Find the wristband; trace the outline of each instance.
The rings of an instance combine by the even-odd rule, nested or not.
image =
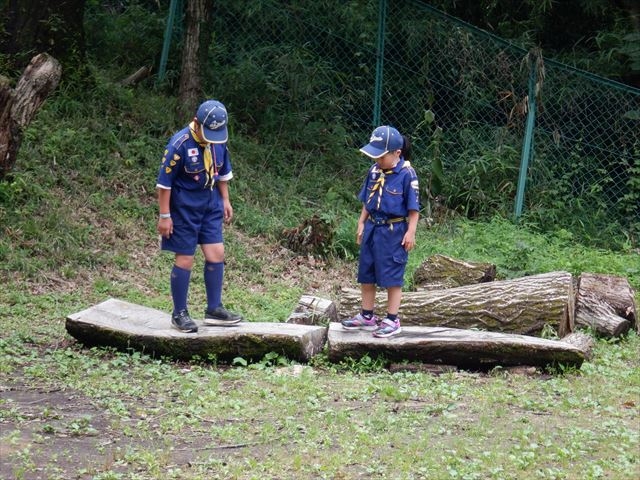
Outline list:
[[[171,218],[171,214],[169,213],[160,213],[159,216],[160,219],[166,219]]]

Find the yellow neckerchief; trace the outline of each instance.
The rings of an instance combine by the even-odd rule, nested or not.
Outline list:
[[[195,122],[192,121],[189,125],[191,133],[194,139],[204,150],[204,161],[207,178],[205,185],[212,189],[214,188],[216,170],[217,166],[214,158],[215,154],[212,144],[202,140],[202,139],[197,132]]]
[[[381,200],[386,176],[394,173],[395,167],[388,169],[380,169],[380,167],[376,166],[376,170],[380,171],[380,175],[373,186],[370,194],[367,200],[367,203],[378,191],[378,196],[377,200],[376,209],[380,209]],[[408,161],[404,161],[402,168],[410,167],[410,163]]]

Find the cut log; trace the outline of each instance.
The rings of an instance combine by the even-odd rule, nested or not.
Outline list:
[[[626,278],[617,276],[588,273],[584,273],[579,276],[577,284],[576,311],[575,320],[577,325],[591,329],[599,335],[607,338],[621,336],[628,332],[637,322],[634,292]]]
[[[561,339],[563,342],[568,343],[577,347],[584,353],[585,359],[590,360],[593,355],[593,350],[595,343],[593,337],[583,332],[576,331],[571,333],[567,335]]]
[[[477,329],[518,334],[537,335],[547,326],[553,328],[561,337],[573,331],[574,319],[574,297],[571,273],[559,271],[510,280],[498,281],[438,290],[403,293],[400,315],[404,325],[438,326],[469,329]],[[341,317],[351,316],[358,312],[361,306],[360,290],[343,288],[340,296],[339,313]],[[376,295],[377,312],[386,312],[386,292],[382,291]]]
[[[389,338],[379,339],[372,336],[370,332],[344,330],[340,324],[332,323],[329,328],[328,337],[328,358],[332,361],[337,362],[349,358],[358,359],[364,356],[383,356],[390,361],[399,360],[418,361],[433,364],[453,365],[461,368],[483,370],[499,366],[505,367],[522,365],[533,366],[546,366],[558,364],[580,368],[584,360],[584,354],[578,347],[562,341],[544,339],[530,336],[436,327],[403,327],[402,333]]]
[[[115,299],[111,299],[77,313],[69,315],[66,319],[66,329],[69,334],[87,346],[110,346],[125,351],[132,349],[138,350],[150,355],[187,359],[197,356],[203,359],[214,357],[222,361],[230,361],[237,357],[241,357],[247,360],[261,360],[267,353],[274,352],[298,361],[307,361],[322,350],[326,341],[327,328],[279,323],[243,322],[232,327],[212,327],[204,325],[198,321],[199,329],[198,333],[183,333],[172,328],[169,314],[154,309]]]
[[[334,302],[326,299],[310,295],[303,295],[294,311],[287,320],[288,323],[307,325],[319,325],[328,326],[329,323],[338,321],[337,307]]]
[[[467,262],[438,254],[430,257],[417,268],[413,275],[413,284],[416,290],[432,290],[450,288],[480,283],[489,282],[495,280],[496,270],[496,266],[492,264],[488,263]]]

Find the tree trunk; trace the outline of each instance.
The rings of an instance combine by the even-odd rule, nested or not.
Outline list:
[[[606,337],[617,337],[627,333],[630,328],[637,323],[634,293],[626,278],[608,275],[584,273],[578,279],[576,306],[576,324],[593,329],[598,335]]]
[[[56,59],[46,54],[40,54],[33,58],[16,85],[15,89],[11,89],[7,80],[0,80],[0,181],[13,169],[24,130],[34,118],[37,111],[45,100],[58,85],[62,73],[60,65]]]
[[[332,323],[329,328],[327,354],[330,361],[337,362],[348,357],[358,359],[366,355],[371,357],[382,356],[389,360],[418,361],[435,364],[452,365],[459,367],[482,370],[498,366],[544,366],[558,364],[569,366],[580,367],[584,360],[584,354],[579,348],[566,342],[521,335],[435,327],[403,327],[403,332],[388,339],[376,339],[368,332],[343,330],[340,324]]]
[[[202,91],[200,70],[201,60],[201,50],[202,26],[206,20],[207,16],[207,2],[204,0],[186,0],[186,15],[185,19],[186,25],[184,41],[182,53],[182,60],[177,111],[179,118],[189,118],[193,117],[198,106],[202,100]]]
[[[552,272],[543,274],[503,281],[496,281],[441,290],[410,292],[403,293],[400,315],[402,324],[477,329],[531,335],[540,333],[545,326],[552,327],[561,337],[573,331],[574,319],[574,298],[572,276],[567,272]],[[339,311],[341,317],[350,316],[358,312],[361,306],[360,290],[343,289],[340,300]],[[386,313],[386,292],[378,292],[376,299],[378,312]]]
[[[482,263],[466,262],[442,255],[435,255],[430,257],[417,268],[413,275],[413,283],[417,290],[434,290],[493,281],[495,279],[496,271],[496,266],[488,263]]]
[[[299,301],[298,305],[288,318],[287,323],[301,324],[306,325],[320,325],[327,326],[329,323],[338,321],[337,307],[334,302],[326,299],[304,294]]]
[[[566,343],[573,345],[578,348],[583,352],[585,359],[590,360],[593,355],[593,351],[595,344],[594,338],[589,335],[582,332],[573,332],[568,335],[564,336],[561,340]]]
[[[215,358],[222,361],[231,361],[237,357],[258,361],[269,353],[274,352],[299,361],[308,361],[322,350],[326,341],[327,327],[299,325],[272,322],[245,322],[229,327],[216,327],[204,326],[199,320],[199,331],[195,333],[183,333],[172,328],[169,314],[158,310],[115,299],[109,299],[101,303],[67,317],[65,326],[68,333],[87,346],[110,346],[126,351],[134,349],[159,357],[166,356],[175,358],[188,359],[198,356],[202,359]]]
[[[75,72],[87,73],[85,58],[84,16],[85,0],[9,0],[2,12],[1,18],[6,35],[0,36],[0,52],[7,54],[11,69],[22,70],[33,56],[42,53],[47,53],[60,62],[67,76]]]

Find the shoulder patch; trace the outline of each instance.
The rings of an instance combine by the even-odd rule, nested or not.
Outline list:
[[[180,147],[189,137],[189,135],[190,134],[186,133],[176,139],[175,140],[172,145],[173,148],[176,149]]]

